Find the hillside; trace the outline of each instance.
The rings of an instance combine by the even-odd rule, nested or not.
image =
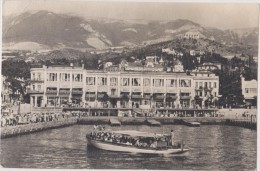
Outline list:
[[[7,48],[9,47],[18,48],[22,45],[27,45],[23,42],[29,42],[35,45],[35,48],[50,49],[73,48],[100,49],[104,49],[115,46],[132,46],[147,45],[172,40],[185,33],[191,31],[200,33],[202,37],[214,39],[217,42],[228,45],[229,44],[244,44],[257,45],[258,41],[258,28],[239,29],[231,30],[222,30],[215,28],[206,28],[192,21],[180,19],[171,21],[149,21],[145,22],[133,21],[126,21],[111,19],[84,19],[80,17],[54,13],[47,11],[38,11],[33,13],[27,12],[17,16],[7,17],[3,17],[3,45]]]

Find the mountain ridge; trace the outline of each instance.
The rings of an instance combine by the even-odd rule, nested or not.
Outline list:
[[[67,48],[104,49],[115,46],[138,46],[144,44],[148,44],[171,40],[178,37],[186,32],[193,31],[199,32],[203,36],[207,38],[214,38],[214,40],[224,44],[236,43],[249,44],[258,44],[258,28],[233,29],[223,30],[216,28],[212,28],[204,27],[199,24],[187,19],[181,19],[166,21],[150,21],[139,23],[130,22],[126,20],[112,19],[85,19],[85,18],[73,15],[59,14],[48,11],[34,11],[33,13],[27,12],[11,17],[3,17],[3,43],[7,48],[23,42],[32,42],[40,45],[35,47],[41,47],[52,49]]]

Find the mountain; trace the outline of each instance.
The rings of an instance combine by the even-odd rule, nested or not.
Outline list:
[[[17,16],[7,17],[3,17],[3,46],[13,49],[20,48],[24,49],[28,48],[33,49],[49,49],[72,48],[99,49],[104,49],[115,46],[137,46],[158,43],[174,39],[189,31],[198,32],[202,37],[214,40],[224,44],[230,44],[231,42],[237,44],[258,44],[258,29],[256,28],[229,30],[222,30],[215,28],[206,28],[196,23],[189,20],[180,19],[171,21],[141,21],[139,20],[125,21],[113,19],[85,19],[77,16],[73,16],[62,14],[58,14],[47,11],[38,11],[34,12],[27,12]]]

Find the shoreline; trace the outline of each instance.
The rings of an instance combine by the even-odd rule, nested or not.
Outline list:
[[[43,122],[35,123],[31,123],[23,125],[1,127],[1,139],[26,134],[37,132],[45,130],[59,128],[78,124],[81,125],[111,125],[110,119],[115,119],[119,121],[121,126],[128,125],[149,125],[146,119],[151,119],[158,122],[162,125],[187,125],[187,122],[197,122],[203,125],[223,125],[236,126],[250,129],[257,130],[257,123],[252,121],[248,119],[230,119],[223,117],[183,117],[175,118],[177,117],[172,118],[166,117],[146,117],[148,118],[142,117],[104,117],[100,116],[98,117],[73,117],[60,120],[56,121]],[[156,126],[161,126],[159,125],[153,125]]]

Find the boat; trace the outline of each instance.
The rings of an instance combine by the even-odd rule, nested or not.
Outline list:
[[[152,154],[160,154],[164,155],[175,154],[181,154],[185,153],[190,150],[185,148],[184,147],[184,143],[179,143],[173,146],[171,145],[167,145],[165,141],[162,140],[169,140],[169,135],[165,134],[157,134],[145,132],[135,131],[125,130],[127,131],[99,131],[95,133],[88,134],[86,137],[89,145],[93,146],[99,149],[110,151],[119,152],[135,153]],[[121,137],[121,140],[124,136],[125,137],[131,140],[139,140],[153,140],[154,144],[156,140],[156,146],[151,146],[153,145],[147,146],[137,145],[132,143],[126,142],[113,141],[110,139],[98,137],[95,135],[112,135],[115,137]]]

